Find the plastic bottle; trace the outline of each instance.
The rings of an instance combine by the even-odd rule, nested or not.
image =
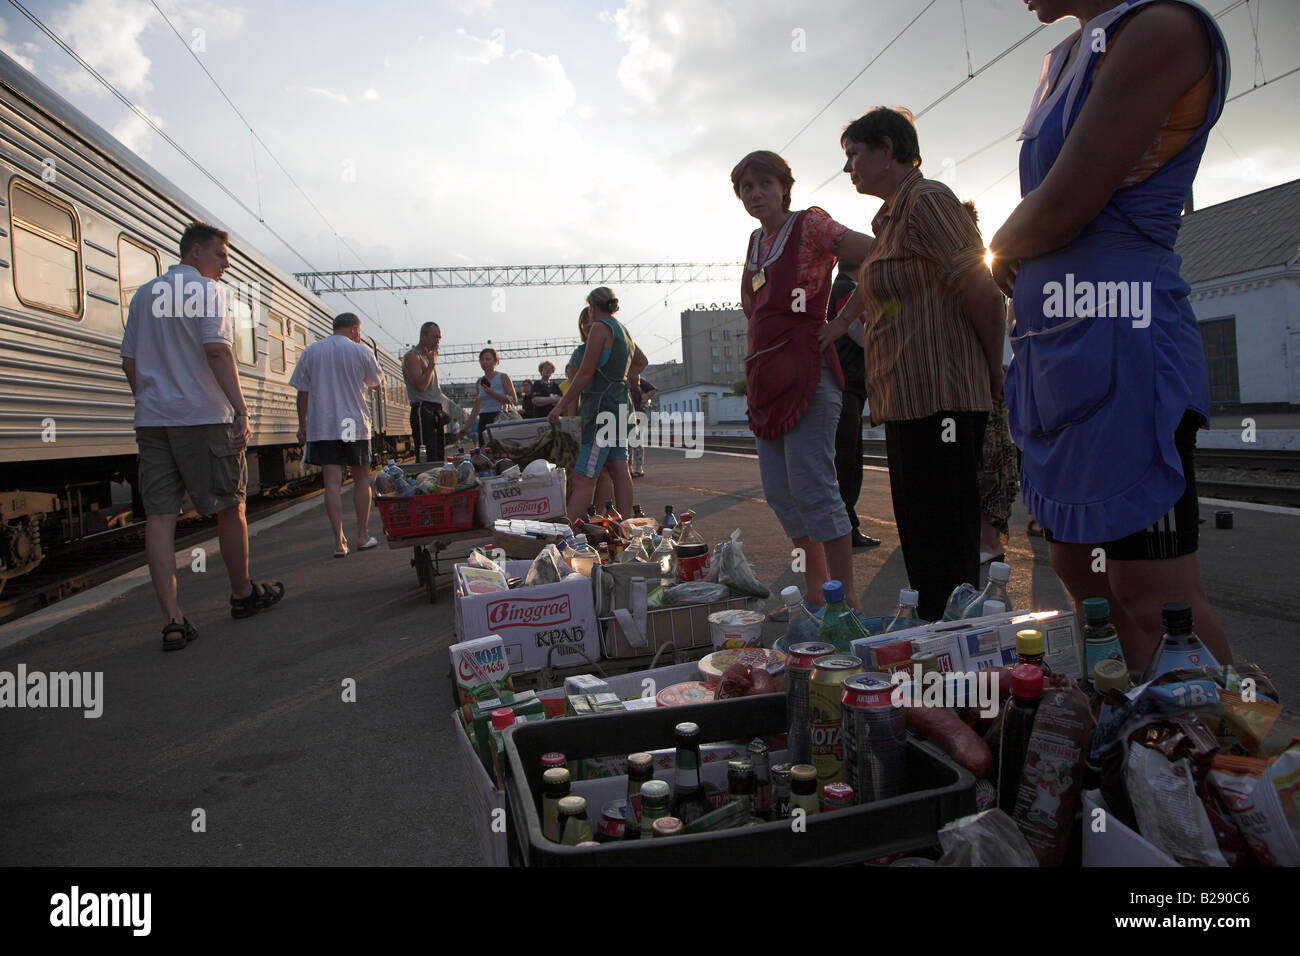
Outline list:
[[[852,648],[852,640],[867,634],[855,612],[845,602],[842,582],[837,581],[828,581],[823,586],[823,594],[826,604],[825,610],[819,628],[817,640],[834,646],[836,655],[856,656]]]
[[[1051,667],[1045,663],[1045,638],[1042,632],[1036,629],[1024,629],[1016,633],[1017,666],[1021,664],[1027,664],[1038,667],[1043,674],[1051,674]]]
[[[657,546],[650,556],[650,560],[659,564],[661,577],[661,586],[666,588],[673,586],[676,582],[676,560],[673,537],[670,531],[666,531],[660,538]]]
[[[790,648],[797,644],[818,641],[821,624],[804,603],[802,595],[798,588],[792,585],[781,590],[781,597],[788,610],[789,620],[785,629],[783,646],[788,654]]]
[[[673,513],[673,506],[666,504],[664,517],[660,523],[660,533],[676,528],[679,523]]]
[[[1123,661],[1112,658],[1104,658],[1097,663],[1090,677],[1090,683],[1094,691],[1092,710],[1100,725],[1110,723],[1109,716],[1112,706],[1106,699],[1109,691],[1113,689],[1126,694],[1130,688],[1129,672]]]
[[[675,544],[678,570],[678,579],[683,582],[704,580],[705,564],[709,554],[709,546],[694,526],[693,512],[689,511],[682,516],[682,525]]]
[[[916,609],[919,602],[919,595],[917,591],[909,588],[899,590],[899,603],[892,618],[885,629],[886,633],[918,626],[920,622]]]
[[[575,571],[588,578],[592,576],[595,567],[601,563],[599,553],[589,544],[585,534],[578,534],[576,538],[570,565]]]
[[[436,474],[436,484],[438,493],[450,493],[455,491],[459,480],[458,473],[455,467],[450,463],[446,463],[441,467]]]
[[[980,592],[969,583],[963,582],[954,589],[947,602],[943,616],[943,621],[953,621],[961,619],[966,608],[979,596]]]
[[[1177,669],[1194,669],[1219,665],[1218,661],[1208,650],[1193,631],[1193,619],[1190,605],[1183,603],[1168,603],[1162,606],[1162,621],[1166,630],[1142,675],[1142,682],[1146,683],[1165,673]]]
[[[569,549],[568,538],[557,541],[556,546],[558,552],[566,567],[572,568],[571,559],[572,555]]]
[[[989,579],[984,589],[963,611],[960,619],[971,619],[985,616],[984,603],[990,599],[1001,601],[1005,610],[1014,610],[1005,586],[1009,581],[1011,568],[1003,562],[991,562],[989,569]]]
[[[389,460],[388,464],[384,470],[392,480],[397,494],[402,497],[411,496],[414,492],[414,486],[407,478],[401,469],[393,460]]]
[[[1031,665],[1020,664],[1011,670],[1011,696],[1002,720],[997,773],[997,806],[1009,815],[1013,813],[1018,796],[1021,778],[1037,708],[1043,694],[1043,673]]]
[[[1110,619],[1108,602],[1104,597],[1085,598],[1082,603],[1085,620],[1083,634],[1085,642],[1086,672],[1089,686],[1094,694],[1098,692],[1094,682],[1094,674],[1097,663],[1105,659],[1116,659],[1127,666],[1116,629]]]
[[[617,527],[618,523],[623,520],[622,516],[615,507],[612,499],[607,499],[604,504],[603,516],[612,526]]]
[[[984,608],[985,612],[985,616],[996,616],[1005,613],[1006,609],[1005,605],[1000,600],[990,600],[985,602]]]

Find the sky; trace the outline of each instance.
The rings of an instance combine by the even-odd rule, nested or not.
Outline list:
[[[986,69],[981,69],[1040,25],[1021,0],[623,0],[405,0],[262,0],[240,4],[192,0],[24,0],[27,7],[288,241],[291,250],[211,183],[8,3],[0,2],[0,47],[198,201],[228,228],[288,271],[426,266],[739,261],[754,226],[730,188],[729,169],[751,149],[779,150],[794,171],[793,208],[820,205],[848,227],[867,232],[879,200],[858,196],[841,173],[840,130],[873,105],[903,105],[917,113],[924,175],[947,181],[959,198],[977,201],[985,237],[991,236],[1019,200],[1015,135],[988,145],[1022,124],[1044,55],[1077,24],[1071,19],[1048,26]],[[1300,65],[1300,4],[1293,0],[1213,0],[1233,59],[1232,96],[1260,87],[1230,104],[1210,138],[1193,194],[1198,208],[1300,178],[1299,73],[1260,85]],[[394,352],[414,341],[419,323],[433,318],[443,326],[443,348],[525,339],[573,338],[586,287],[557,288],[464,289],[354,295],[370,333]],[[694,305],[738,301],[737,285],[644,285],[618,287],[624,322],[653,363],[681,358],[679,312]],[[506,360],[501,367],[516,378],[532,375],[540,358]],[[444,381],[477,376],[473,364],[444,369]],[[352,310],[340,296],[326,295],[332,308]]]

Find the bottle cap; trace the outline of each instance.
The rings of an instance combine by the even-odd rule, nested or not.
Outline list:
[[[919,592],[911,588],[900,589],[899,596],[899,603],[904,606],[913,607],[917,607],[919,603]]]
[[[698,737],[700,730],[698,724],[691,722],[683,722],[675,725],[675,734],[679,737]]]
[[[503,730],[513,725],[515,718],[513,708],[509,707],[497,708],[491,712],[491,719],[492,729],[498,731]]]
[[[1016,632],[1016,647],[1018,655],[1033,656],[1042,656],[1045,652],[1045,643],[1043,635],[1040,631],[1033,629],[1027,629]]]
[[[1167,603],[1162,606],[1162,621],[1166,631],[1171,634],[1184,634],[1192,632],[1193,620],[1190,605],[1183,603]]]
[[[1124,661],[1113,658],[1107,658],[1097,662],[1094,668],[1093,675],[1094,685],[1097,691],[1103,693],[1110,690],[1124,691],[1128,689],[1129,679],[1127,667]]]
[[[682,833],[684,826],[681,820],[671,816],[658,818],[652,823],[652,832],[655,837],[667,837],[676,836]]]
[[[674,509],[672,505],[665,505],[665,514],[672,514]]]
[[[564,754],[557,752],[549,752],[543,754],[540,759],[543,767],[545,768],[564,767],[566,760]]]
[[[1004,584],[1009,581],[1011,570],[1009,565],[1005,563],[995,561],[990,564],[989,571],[989,578]]]
[[[543,776],[543,784],[548,787],[567,786],[571,783],[571,775],[569,770],[564,767],[553,767],[544,771]]]
[[[755,768],[753,762],[745,757],[738,759],[733,759],[728,761],[728,773],[745,774],[755,774]]]
[[[1006,610],[1004,602],[994,599],[985,600],[983,607],[983,616],[990,616],[1005,613]]]
[[[560,815],[586,816],[587,802],[585,798],[578,796],[571,795],[561,798],[558,802],[558,810]]]
[[[796,764],[791,767],[790,773],[792,780],[807,781],[816,779],[817,775],[817,768],[811,764]]]
[[[830,580],[823,584],[823,593],[824,601],[828,604],[843,601],[844,597],[844,591],[842,583],[836,580]]]
[[[1091,622],[1107,622],[1110,616],[1107,598],[1093,597],[1083,599],[1082,604],[1086,621]]]
[[[801,593],[797,587],[792,585],[785,588],[781,591],[781,597],[785,605],[792,607],[802,602],[803,598]]]
[[[642,775],[653,772],[653,757],[648,753],[642,752],[639,752],[628,755],[627,760],[629,775],[636,774]]]
[[[1014,696],[1024,699],[1034,699],[1041,698],[1043,691],[1044,674],[1038,667],[1031,664],[1019,664],[1011,670],[1011,689]]]
[[[644,782],[641,786],[641,796],[645,799],[656,801],[658,800],[667,801],[670,794],[670,788],[667,782],[662,780],[654,779]]]
[[[575,547],[587,544],[587,538],[585,534],[578,534],[575,538]]]

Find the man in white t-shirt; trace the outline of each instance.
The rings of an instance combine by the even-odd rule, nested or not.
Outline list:
[[[326,507],[335,542],[334,557],[344,557],[349,553],[342,526],[341,488],[345,470],[350,467],[354,485],[353,499],[357,520],[358,550],[374,548],[379,542],[367,532],[372,499],[369,482],[371,424],[366,391],[381,388],[382,374],[373,351],[361,344],[361,320],[353,313],[342,313],[334,319],[332,335],[309,346],[301,355],[289,385],[297,389],[298,441],[306,445],[305,461],[323,468]]]
[[[252,432],[233,354],[233,326],[218,282],[229,266],[227,233],[205,223],[190,223],[180,241],[180,263],[155,280],[140,287],[131,300],[121,347],[122,365],[135,399],[134,423],[139,451],[139,485],[146,515],[146,548],[153,585],[166,620],[163,635],[164,650],[180,650],[197,637],[197,630],[182,613],[177,603],[174,551],[176,517],[186,491],[199,514],[217,514],[220,548],[231,586],[231,615],[241,619],[276,604],[285,594],[280,581],[257,586],[249,580],[247,527],[244,511],[247,470],[244,451]]]

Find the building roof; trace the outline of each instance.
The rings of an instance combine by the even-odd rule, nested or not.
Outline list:
[[[1181,276],[1191,285],[1213,279],[1240,274],[1292,262],[1300,253],[1300,179],[1192,212],[1183,218],[1175,251],[1182,257]]]

